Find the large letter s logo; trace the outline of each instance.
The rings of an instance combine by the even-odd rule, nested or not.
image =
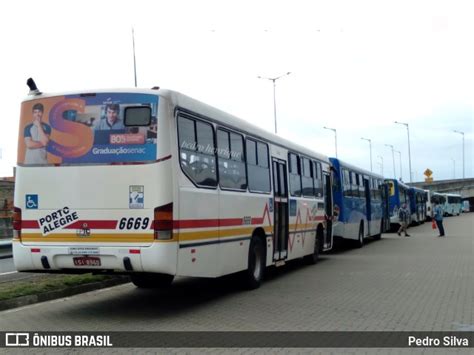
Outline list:
[[[91,128],[83,124],[64,119],[63,113],[68,110],[73,110],[83,114],[85,106],[85,101],[81,99],[64,99],[53,106],[50,112],[49,121],[53,128],[70,136],[68,140],[72,144],[68,145],[62,145],[50,139],[49,143],[47,147],[48,152],[57,156],[67,158],[76,158],[84,155],[92,148],[93,144],[94,136]]]

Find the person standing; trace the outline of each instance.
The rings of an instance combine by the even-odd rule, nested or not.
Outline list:
[[[408,223],[409,211],[407,207],[406,203],[403,203],[400,208],[398,212],[400,227],[398,231],[398,235],[401,236],[401,232],[405,232],[405,237],[409,237],[411,236],[407,233]]]
[[[433,209],[434,217],[433,217],[435,221],[440,234],[439,235],[438,237],[444,237],[445,235],[445,233],[443,223],[443,216],[444,212],[442,207],[439,203],[435,202],[435,205]]]
[[[46,147],[48,143],[51,132],[51,126],[46,123],[42,122],[44,107],[42,103],[36,103],[32,109],[32,117],[33,115],[32,123],[26,126],[23,133],[26,150],[24,162],[26,164],[47,164],[47,156]]]

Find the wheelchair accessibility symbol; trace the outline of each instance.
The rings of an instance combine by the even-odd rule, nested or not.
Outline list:
[[[38,195],[34,194],[35,195],[26,195],[26,199],[25,206],[26,204],[26,209],[38,209]]]

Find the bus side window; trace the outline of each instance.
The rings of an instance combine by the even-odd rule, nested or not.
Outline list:
[[[322,167],[320,162],[314,162],[314,173],[315,171],[314,179],[315,193],[316,197],[323,197],[323,182]]]
[[[192,182],[193,181],[196,185],[208,187],[216,187],[217,183],[216,162],[214,150],[214,133],[213,128],[210,124],[178,116],[178,132],[180,155],[180,164],[184,172]]]
[[[370,195],[373,200],[376,200],[376,194],[375,183],[375,179],[373,177],[369,177],[369,183]]]
[[[352,197],[359,197],[359,189],[358,174],[354,173],[356,172],[351,171],[350,173],[351,175],[351,183]]]
[[[363,175],[359,175],[359,185],[360,197],[364,197],[365,199],[365,185],[364,180],[368,178],[367,177]]]
[[[304,196],[308,196],[313,197],[315,196],[313,182],[313,176],[315,172],[312,166],[312,162],[307,158],[302,157],[304,158],[302,158],[301,157],[303,170],[302,175],[302,191]]]
[[[248,184],[249,190],[253,192],[263,192],[267,193],[271,191],[270,182],[269,156],[267,144],[255,141],[248,138],[246,140],[246,154],[247,162]]]
[[[350,197],[351,195],[351,188],[350,173],[347,169],[343,169],[343,193],[344,197]]]
[[[292,196],[301,196],[302,185],[301,182],[301,172],[300,157],[297,155],[293,153],[289,153],[289,157],[290,177],[290,192]]]
[[[378,183],[377,196],[380,201],[382,201],[383,197],[383,194],[384,184],[383,180],[378,180]]]
[[[219,172],[219,183],[221,187],[232,189],[246,190],[247,186],[247,181],[245,163],[243,148],[243,136],[232,132],[229,132],[219,128],[217,131],[217,141],[218,145],[217,148]]]

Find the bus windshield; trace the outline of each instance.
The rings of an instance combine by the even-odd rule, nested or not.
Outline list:
[[[158,97],[154,95],[133,93],[97,93],[60,96],[36,99],[23,102],[21,109],[20,126],[18,141],[18,165],[28,166],[80,164],[101,164],[152,161],[156,159]]]

